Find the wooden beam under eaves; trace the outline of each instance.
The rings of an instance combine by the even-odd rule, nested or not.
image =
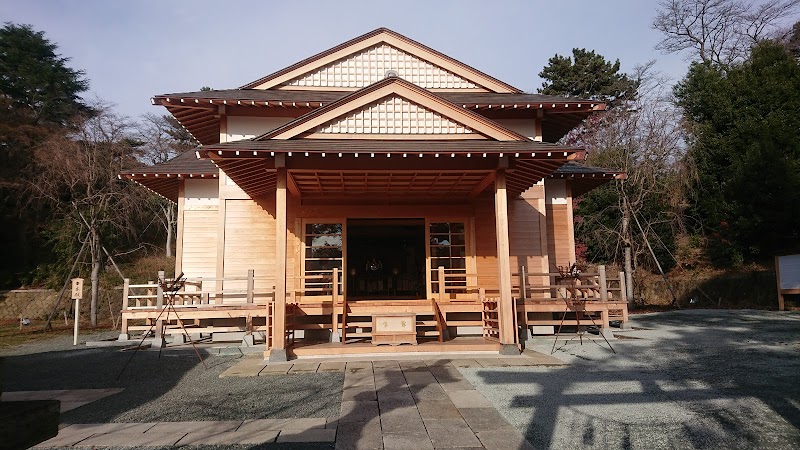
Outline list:
[[[475,198],[477,196],[489,186],[494,182],[496,172],[492,171],[486,175],[482,181],[472,190],[468,196],[471,198]]]

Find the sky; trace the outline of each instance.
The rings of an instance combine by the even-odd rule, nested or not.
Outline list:
[[[538,74],[554,54],[570,55],[573,48],[588,48],[611,60],[620,59],[622,72],[631,72],[635,66],[656,59],[655,69],[677,82],[688,69],[683,55],[663,55],[654,48],[662,36],[650,27],[657,8],[657,0],[562,0],[492,1],[460,0],[338,1],[161,0],[0,0],[0,22],[28,24],[58,45],[60,55],[70,58],[68,66],[84,71],[91,88],[83,97],[111,102],[118,113],[134,119],[144,113],[164,114],[167,110],[150,104],[153,95],[200,90],[204,85],[217,89],[235,88],[377,28],[386,27],[448,55],[527,92],[534,92],[543,84]]]

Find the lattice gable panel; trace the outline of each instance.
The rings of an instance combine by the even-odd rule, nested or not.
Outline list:
[[[446,70],[385,43],[382,43],[339,60],[287,82],[286,86],[307,87],[350,88],[361,88],[386,78],[388,71],[395,71],[400,78],[427,89],[481,89],[477,85]]]
[[[375,134],[452,135],[456,134],[465,135],[475,134],[474,130],[399,96],[394,96],[384,99],[316,128],[316,133],[325,134]]]

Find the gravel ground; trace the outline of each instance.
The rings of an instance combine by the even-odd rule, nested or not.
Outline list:
[[[613,354],[602,341],[560,343],[555,355],[572,364],[563,368],[529,368],[461,369],[464,374],[536,448],[549,449],[601,448],[648,449],[747,449],[751,448],[800,449],[800,314],[793,312],[694,310],[632,316],[634,330],[622,333],[628,338],[611,341],[618,354]],[[553,344],[552,339],[533,340],[529,348],[548,354]]]
[[[219,378],[219,374],[232,365],[241,361],[241,357],[204,355],[208,369],[203,368],[194,352],[182,350],[164,350],[159,360],[158,352],[140,351],[118,379],[115,380],[132,352],[112,348],[85,349],[5,357],[4,389],[8,391],[107,388],[124,388],[124,391],[62,414],[61,421],[67,423],[92,423],[215,420],[232,420],[304,417],[335,417],[339,412],[344,374],[336,373],[321,373],[242,378]]]

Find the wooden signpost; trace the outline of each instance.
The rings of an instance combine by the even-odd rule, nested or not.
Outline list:
[[[784,295],[796,294],[800,294],[800,255],[786,255],[775,257],[779,311],[785,309]]]
[[[78,338],[79,324],[79,312],[80,300],[82,299],[83,287],[83,278],[73,278],[71,281],[71,298],[75,301],[74,312],[74,328],[73,345],[77,345]]]

